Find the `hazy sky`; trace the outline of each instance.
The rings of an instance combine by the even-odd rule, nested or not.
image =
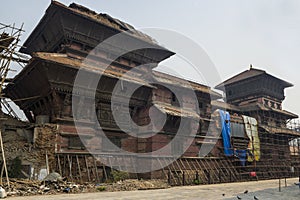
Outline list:
[[[263,69],[272,74],[294,84],[295,86],[286,90],[286,99],[284,104],[284,108],[300,115],[300,105],[298,105],[298,99],[300,96],[300,56],[297,56],[300,52],[300,1],[296,0],[251,0],[247,1],[235,0],[185,0],[153,0],[149,1],[143,0],[78,0],[76,1],[64,0],[59,1],[68,5],[73,2],[84,5],[98,12],[103,12],[120,19],[132,25],[136,28],[152,27],[168,29],[176,31],[196,41],[207,53],[216,66],[223,80],[249,68],[250,63],[257,68]],[[15,23],[19,26],[24,21],[26,33],[22,36],[23,42],[40,20],[51,0],[5,0],[6,4],[0,8],[0,22],[10,24]]]

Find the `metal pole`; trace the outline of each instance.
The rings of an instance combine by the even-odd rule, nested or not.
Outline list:
[[[285,176],[285,187],[287,187],[287,181]]]
[[[196,180],[200,181],[199,180],[199,174],[197,170],[196,172]]]
[[[182,184],[185,185],[185,172],[183,170],[182,179]]]
[[[281,181],[279,177],[279,192],[281,192]]]

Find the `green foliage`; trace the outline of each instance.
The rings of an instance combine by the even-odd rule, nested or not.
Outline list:
[[[113,181],[116,182],[122,180],[128,179],[129,178],[129,174],[126,172],[113,170],[111,173]]]
[[[95,189],[100,192],[101,192],[106,190],[106,186],[99,186]]]
[[[200,185],[201,183],[202,182],[198,179],[194,179],[193,183],[196,185]]]

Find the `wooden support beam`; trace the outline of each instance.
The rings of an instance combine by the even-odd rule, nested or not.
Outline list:
[[[73,181],[72,170],[72,156],[71,159],[69,155],[67,155],[67,158],[69,166],[69,175],[72,181]]]
[[[166,173],[164,168],[160,160],[160,158],[156,157],[158,158],[156,158],[158,162],[160,165],[161,169],[163,172],[163,173],[168,180],[168,174]]]
[[[81,169],[79,159],[77,154],[76,156],[76,160],[78,168],[78,170],[80,178],[81,184],[83,182]]]
[[[100,181],[99,174],[98,173],[98,169],[96,161],[96,160],[93,156],[93,160],[96,174],[96,179],[99,183]]]
[[[63,175],[62,174],[61,163],[60,159],[60,155],[57,155],[57,159],[59,172],[62,177]]]
[[[6,179],[8,187],[9,189],[10,187],[10,185],[8,173],[6,162],[5,154],[3,144],[2,136],[2,132],[0,129],[0,141],[2,156],[4,169],[6,174]],[[2,175],[1,177],[1,183],[2,181]]]
[[[88,162],[86,156],[87,155],[84,155],[84,159],[86,167],[88,177],[88,181],[91,181],[90,172]]]

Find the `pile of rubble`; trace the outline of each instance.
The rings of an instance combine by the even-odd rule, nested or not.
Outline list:
[[[72,193],[89,192],[93,192],[95,187],[94,185],[87,184],[79,185],[74,183],[68,182],[49,182],[47,183],[38,181],[20,180],[11,180],[10,187],[11,188],[4,187],[7,192],[8,197],[9,196],[19,196],[40,195],[47,194],[49,195],[61,193],[65,192],[66,193]]]
[[[105,190],[110,191],[126,191],[139,190],[158,189],[162,189],[170,187],[167,181],[161,180],[142,180],[132,179],[128,179],[123,181],[118,181],[117,183],[107,184],[102,184],[108,188]]]
[[[78,184],[71,182],[69,182],[56,173],[51,173],[42,181],[36,181],[24,179],[10,179],[10,189],[5,183],[2,187],[6,190],[7,196],[19,196],[42,195],[50,195],[64,193],[84,193],[91,192],[114,191],[127,191],[138,190],[157,189],[161,189],[170,187],[166,181],[160,180],[142,180],[130,179],[113,183],[106,183],[96,184],[90,183]]]

